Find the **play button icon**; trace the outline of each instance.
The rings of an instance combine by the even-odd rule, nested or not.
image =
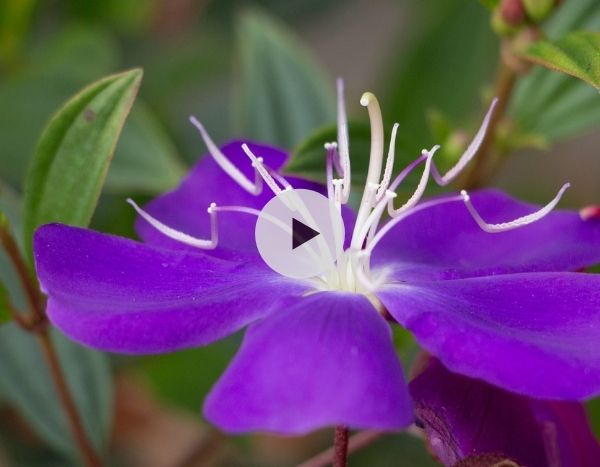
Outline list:
[[[315,237],[320,234],[317,230],[315,230],[302,222],[295,218],[292,218],[292,249],[295,249],[307,242]]]
[[[288,277],[301,279],[321,276],[336,266],[336,262],[343,250],[344,227],[341,215],[337,207],[326,197],[315,191],[303,189],[290,189],[284,191],[270,200],[261,211],[256,224],[255,235],[256,245],[261,256],[267,265],[277,272]]]

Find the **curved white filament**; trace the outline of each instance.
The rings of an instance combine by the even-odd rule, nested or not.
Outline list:
[[[433,157],[440,146],[434,146],[431,151],[424,151],[425,159],[425,166],[420,180],[414,193],[401,207],[394,209],[393,204],[393,200],[390,200],[388,204],[388,212],[391,217],[396,217],[415,206],[421,199],[427,186]]]
[[[246,143],[243,143],[241,146],[246,155],[251,159],[252,165],[257,171],[267,185],[273,192],[276,195],[280,194],[282,190],[277,184],[265,166],[262,157],[257,157],[250,149]]]
[[[342,202],[346,203],[349,198],[351,186],[351,165],[349,151],[349,143],[348,126],[344,95],[344,82],[341,78],[337,78],[337,136],[338,140],[337,144],[339,153],[341,170],[340,174],[343,179],[343,185]]]
[[[189,120],[198,130],[209,152],[217,164],[236,182],[244,189],[251,194],[256,195],[260,194],[262,191],[262,184],[263,180],[257,170],[255,173],[255,181],[253,182],[248,179],[223,153],[213,141],[204,127],[194,116],[190,116]]]
[[[518,218],[508,222],[498,223],[492,224],[485,222],[473,205],[468,194],[465,190],[461,190],[461,195],[466,206],[470,214],[481,229],[489,233],[499,233],[522,227],[537,221],[543,218],[553,210],[559,202],[567,188],[571,185],[567,183],[561,187],[556,196],[550,202],[540,209],[530,214]]]
[[[377,204],[361,227],[358,233],[357,238],[361,245],[361,247],[364,242],[365,238],[369,232],[372,226],[379,222],[382,214],[385,207],[388,203],[392,203],[394,198],[398,195],[388,189],[385,194],[383,199]]]
[[[383,197],[388,187],[390,182],[393,169],[395,154],[395,149],[397,132],[399,125],[398,123],[395,123],[392,130],[388,151],[388,155],[386,161],[383,178],[382,178],[376,197],[376,201],[380,201]]]
[[[156,219],[137,205],[133,200],[128,198],[127,201],[136,211],[139,215],[157,230],[164,235],[174,240],[188,245],[194,247],[202,249],[212,249],[216,248],[218,241],[217,214],[216,216],[217,209],[216,204],[212,203],[207,210],[210,216],[211,226],[211,239],[200,239],[179,231],[168,226]]]
[[[494,98],[489,108],[477,133],[463,154],[459,159],[455,166],[450,169],[443,177],[434,163],[432,170],[432,175],[435,180],[440,186],[444,186],[450,183],[466,166],[476,154],[480,146],[484,139],[495,108],[499,99]]]

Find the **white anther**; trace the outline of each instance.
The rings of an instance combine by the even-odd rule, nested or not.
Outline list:
[[[262,191],[262,178],[257,170],[255,173],[255,181],[253,182],[248,179],[223,153],[213,141],[204,127],[194,116],[190,116],[190,121],[199,131],[209,152],[217,164],[236,182],[244,189],[251,194],[256,195],[260,194]]]
[[[390,182],[393,169],[395,154],[395,149],[397,132],[399,125],[398,123],[395,123],[393,127],[388,150],[388,155],[386,161],[383,178],[382,178],[379,189],[376,196],[377,201],[381,200],[385,194]]]
[[[338,140],[337,145],[339,151],[340,163],[339,173],[343,178],[343,194],[342,198],[343,203],[347,203],[350,195],[351,183],[351,166],[349,152],[349,143],[348,126],[344,96],[344,83],[342,79],[338,77],[337,82],[337,136]]]
[[[474,138],[458,161],[455,166],[450,169],[444,176],[441,175],[438,169],[434,164],[432,168],[432,176],[440,186],[444,186],[450,183],[466,166],[475,155],[484,139],[495,108],[499,99],[494,98],[487,112],[479,129]]]
[[[543,218],[553,210],[559,202],[567,188],[571,185],[566,182],[561,188],[555,197],[546,205],[540,209],[532,213],[507,222],[492,224],[485,222],[471,202],[469,194],[464,190],[461,191],[462,198],[469,212],[480,228],[486,232],[491,233],[499,233],[522,227],[537,221]]]
[[[282,191],[264,165],[262,157],[257,157],[250,149],[246,143],[243,143],[241,147],[245,153],[250,159],[252,163],[252,165],[257,171],[267,185],[273,192],[276,195],[280,194]]]
[[[210,216],[211,226],[211,239],[200,239],[174,229],[164,224],[139,207],[133,200],[127,199],[128,203],[133,206],[137,213],[151,225],[161,233],[166,236],[174,240],[188,245],[194,247],[202,249],[215,249],[218,243],[217,212],[217,207],[215,203],[212,203],[207,210]]]
[[[431,151],[424,150],[425,160],[425,166],[420,180],[414,193],[402,206],[394,210],[393,201],[392,199],[388,204],[388,212],[391,217],[396,217],[415,206],[421,199],[427,186],[433,157],[440,146],[434,146]]]

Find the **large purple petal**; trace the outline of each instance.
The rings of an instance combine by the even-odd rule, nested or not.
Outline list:
[[[50,223],[38,229],[35,236],[34,248],[37,271],[43,289],[48,295],[47,311],[51,321],[71,338],[87,345],[105,350],[127,353],[152,353],[169,351],[208,343],[234,332],[249,323],[285,306],[299,297],[308,289],[307,285],[278,275],[260,264],[229,261],[201,254],[162,250],[140,243],[83,229]]]
[[[249,327],[241,349],[205,401],[204,414],[212,422],[227,432],[265,431],[283,434],[301,434],[323,426],[345,425],[357,428],[400,429],[412,422],[412,410],[400,364],[394,352],[389,326],[364,296],[331,292],[321,292],[306,297],[294,306]]]
[[[522,273],[516,274],[432,282],[395,284],[386,287],[376,294],[394,318],[413,333],[420,344],[437,357],[452,371],[482,379],[506,389],[535,397],[565,399],[581,399],[600,394],[600,275],[579,273]]]
[[[466,277],[502,273],[538,271],[571,271],[600,262],[600,220],[583,221],[577,212],[559,210],[528,226],[501,233],[490,234],[480,230],[462,202],[451,202],[420,211],[402,221],[387,234],[373,251],[373,265],[380,265],[395,261],[397,265],[396,270],[404,269],[404,275],[401,270],[397,277],[413,277],[415,272],[438,277]],[[486,221],[492,223],[509,221],[534,211],[540,207],[517,201],[498,191],[491,190],[474,193],[471,198],[474,205]]]
[[[498,388],[482,381],[469,378],[450,372],[437,359],[431,359],[423,372],[410,383],[410,391],[414,401],[416,414],[426,430],[431,448],[444,465],[452,466],[465,458],[488,455],[495,455],[501,458],[507,458],[529,467],[561,466],[566,467],[594,467],[600,457],[600,447],[591,432],[582,406],[576,403],[530,399]]]
[[[157,198],[143,208],[153,216],[171,227],[197,237],[210,238],[210,221],[206,210],[213,201],[220,206],[234,205],[261,209],[274,195],[265,184],[261,194],[257,196],[250,194],[241,187],[208,155],[203,157],[199,163],[193,168],[177,189]],[[250,214],[234,212],[227,212],[218,214],[219,232],[219,248],[208,253],[217,256],[227,249],[239,250],[256,253],[254,236],[256,217]],[[240,146],[245,142],[257,156],[263,157],[265,164],[274,169],[280,168],[287,158],[286,153],[276,148],[245,141],[233,141],[220,148],[235,166],[251,180],[255,179],[254,170],[248,157]],[[137,232],[144,241],[154,245],[178,249],[186,249],[190,248],[161,234],[142,219],[138,219],[136,226]],[[323,193],[325,189],[322,185],[308,180],[292,177],[286,177],[293,187],[308,189]],[[346,209],[343,216],[353,223],[353,214]]]

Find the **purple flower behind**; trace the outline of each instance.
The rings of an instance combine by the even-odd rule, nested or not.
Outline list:
[[[600,459],[600,446],[590,430],[583,405],[573,402],[537,400],[510,393],[479,380],[474,380],[451,372],[444,368],[438,360],[431,359],[423,371],[410,384],[410,391],[415,404],[415,411],[427,434],[430,448],[444,465],[453,466],[466,459],[484,458],[493,456],[497,459],[508,459],[528,467],[568,466],[577,467],[595,467]]]
[[[600,261],[600,221],[583,221],[576,212],[561,211],[550,213],[564,190],[544,209],[515,201],[495,190],[438,198],[418,204],[430,174],[440,185],[450,182],[471,159],[482,139],[490,114],[457,166],[442,177],[432,161],[435,150],[425,152],[392,182],[393,149],[381,177],[383,153],[375,145],[371,157],[380,173],[370,174],[357,215],[348,208],[350,171],[345,119],[342,105],[339,148],[328,146],[327,187],[300,178],[285,178],[278,172],[288,157],[277,148],[235,141],[218,150],[200,127],[212,157],[205,157],[190,173],[179,188],[149,203],[136,226],[143,243],[64,225],[45,225],[36,232],[34,246],[37,271],[48,300],[48,314],[53,323],[74,340],[102,350],[136,354],[165,352],[207,344],[248,326],[241,349],[207,398],[204,409],[207,418],[229,433],[260,430],[293,435],[330,425],[391,430],[404,428],[413,421],[412,404],[385,317],[390,315],[414,334],[418,342],[451,370],[530,397],[578,400],[600,393],[600,276],[570,272]],[[284,278],[268,268],[258,255],[253,241],[254,215],[271,197],[266,186],[276,192],[294,187],[323,191],[341,212],[346,224],[346,251],[331,276],[300,280]],[[400,209],[394,206],[395,189],[407,173],[422,163],[425,169],[416,193]],[[364,104],[376,116],[374,96],[365,94]],[[376,140],[384,134],[375,117],[372,126]],[[388,208],[392,219],[379,228],[384,207]],[[340,179],[333,179],[333,166],[339,166]]]

